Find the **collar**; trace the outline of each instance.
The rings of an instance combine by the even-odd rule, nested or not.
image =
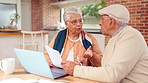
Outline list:
[[[111,37],[113,37],[119,33],[126,25],[127,27],[127,24],[125,24],[121,26]]]

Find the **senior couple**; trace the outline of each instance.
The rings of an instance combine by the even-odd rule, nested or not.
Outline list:
[[[103,53],[100,50],[97,40],[89,33],[84,32],[82,29],[83,23],[82,14],[81,10],[80,10],[76,8],[70,8],[66,9],[63,17],[64,17],[65,24],[67,28],[57,33],[52,40],[49,45],[51,47],[54,49],[59,51],[63,60],[62,64],[63,68],[67,73],[76,77],[84,78],[92,80],[104,82],[121,83],[148,83],[148,49],[145,41],[143,37],[139,31],[128,25],[129,19],[130,21],[130,16],[129,12],[125,6],[117,4],[115,4],[104,8],[98,11],[98,12],[102,17],[99,23],[101,27],[103,35],[110,36],[110,39]],[[45,56],[49,66],[53,66],[55,67],[52,63],[49,56],[48,56],[47,52],[44,52]]]

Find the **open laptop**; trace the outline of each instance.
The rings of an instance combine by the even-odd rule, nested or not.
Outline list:
[[[42,76],[54,79],[57,78],[62,77],[66,75],[67,75],[65,71],[62,69],[48,67],[50,66],[48,65],[43,53],[41,52],[32,51],[28,50],[18,49],[14,48],[14,50],[21,64],[24,68],[24,69],[26,72]]]

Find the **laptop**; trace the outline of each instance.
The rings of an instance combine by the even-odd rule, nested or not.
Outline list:
[[[62,69],[55,68],[51,68],[48,64],[45,58],[43,53],[41,52],[32,51],[28,50],[18,49],[14,48],[14,50],[19,60],[25,71],[26,72],[38,75],[49,78],[53,79],[65,76],[67,75],[65,71]]]

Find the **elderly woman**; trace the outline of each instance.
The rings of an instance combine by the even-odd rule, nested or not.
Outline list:
[[[94,37],[90,34],[83,31],[82,29],[83,23],[82,14],[81,10],[73,7],[65,10],[64,14],[63,18],[64,17],[65,24],[67,28],[63,30],[56,34],[52,40],[51,41],[49,45],[49,47],[50,47],[60,52],[61,56],[64,61],[72,61],[78,64],[82,63],[83,66],[90,64],[89,62],[91,62],[91,65],[96,66],[100,66],[100,61],[94,59],[97,57],[103,56],[102,55],[102,54],[99,47],[98,43]],[[94,57],[90,59],[88,58],[84,58],[84,54],[87,50],[90,46],[91,47],[96,55],[99,55],[97,56],[92,56]],[[47,61],[50,66],[52,66],[52,63],[49,56],[48,55],[46,51],[45,54],[44,52]],[[101,58],[100,59],[101,61]]]

